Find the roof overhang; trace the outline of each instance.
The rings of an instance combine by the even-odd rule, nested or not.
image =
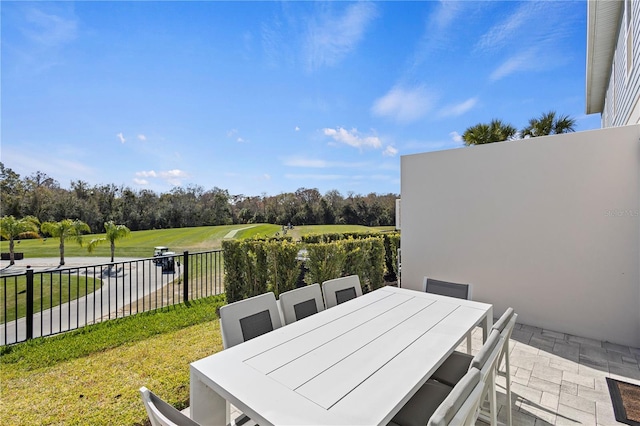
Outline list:
[[[606,92],[608,85],[616,44],[621,16],[623,11],[624,2],[615,0],[589,0],[587,15],[587,55],[586,78],[586,114],[603,112]]]

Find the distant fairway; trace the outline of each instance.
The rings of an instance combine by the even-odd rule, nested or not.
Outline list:
[[[116,257],[125,257],[144,258],[153,256],[153,250],[155,246],[166,246],[176,253],[181,253],[186,250],[193,252],[207,251],[221,248],[221,240],[228,234],[234,235],[234,239],[243,239],[258,236],[272,237],[279,232],[282,236],[282,229],[281,225],[261,224],[238,224],[231,225],[198,227],[158,230],[134,231],[129,237],[116,242]],[[24,253],[25,258],[48,257],[59,257],[59,241],[55,238],[48,237],[41,240],[16,240],[15,251]],[[379,227],[373,228],[356,225],[312,225],[310,226],[298,226],[288,232],[295,240],[308,233],[363,232],[379,232],[380,230],[393,229],[393,227]],[[105,242],[95,248],[93,253],[89,255],[86,249],[86,245],[91,239],[104,237],[104,234],[84,235],[85,246],[81,247],[73,241],[66,241],[65,246],[65,257],[91,256],[100,257],[110,257],[110,252],[109,242]],[[0,241],[0,252],[8,252],[8,241]]]

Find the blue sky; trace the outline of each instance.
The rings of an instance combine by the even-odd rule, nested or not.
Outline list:
[[[126,2],[1,2],[1,162],[24,177],[41,170],[67,188],[73,180],[166,192],[176,185],[226,188],[231,194],[272,195],[305,187],[359,194],[400,192],[400,157],[406,154],[463,147],[459,136],[470,126],[497,118],[522,129],[528,120],[550,110],[575,117],[578,131],[600,128],[599,114],[585,116],[586,1],[540,1],[286,2]]]

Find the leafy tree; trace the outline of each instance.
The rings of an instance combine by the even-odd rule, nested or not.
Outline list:
[[[0,236],[9,241],[10,265],[15,265],[14,248],[14,240],[20,238],[39,238],[38,229],[39,220],[32,216],[28,216],[21,219],[17,219],[13,216],[5,216],[0,219]]]
[[[65,241],[73,239],[82,247],[83,243],[82,234],[84,232],[90,232],[90,227],[85,223],[79,220],[64,219],[58,222],[46,222],[42,223],[41,228],[42,232],[55,238],[59,238],[60,261],[60,265],[65,265],[64,254],[64,249]]]
[[[466,129],[462,136],[463,140],[467,146],[484,144],[509,140],[514,139],[517,135],[517,129],[511,125],[504,123],[498,119],[494,119],[488,124],[480,123]]]
[[[567,115],[561,115],[557,116],[555,111],[551,111],[547,113],[543,113],[540,117],[529,120],[529,125],[521,130],[521,135],[523,138],[527,138],[574,132],[576,120]]]
[[[115,242],[118,240],[129,236],[131,231],[124,225],[117,225],[112,221],[107,221],[104,225],[106,232],[106,237],[94,239],[90,241],[87,248],[88,248],[89,253],[93,252],[96,246],[103,242],[108,241],[110,242],[111,262],[114,262],[115,252]]]
[[[27,210],[24,212],[42,220],[51,220],[51,212],[55,198],[55,191],[60,188],[58,182],[54,179],[39,171],[24,179],[26,191],[23,203],[23,208]]]
[[[3,200],[0,204],[0,215],[5,216],[9,215],[22,216],[20,212],[21,202],[24,197],[25,190],[24,185],[20,179],[20,175],[16,173],[11,169],[7,167],[0,161],[0,200]]]

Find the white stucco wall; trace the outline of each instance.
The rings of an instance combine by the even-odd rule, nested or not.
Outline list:
[[[640,125],[629,126],[405,156],[401,158],[402,287],[420,289],[424,276],[473,284],[473,299],[494,303],[494,312],[498,315],[511,305],[518,313],[520,322],[548,329],[601,340],[640,347]]]

